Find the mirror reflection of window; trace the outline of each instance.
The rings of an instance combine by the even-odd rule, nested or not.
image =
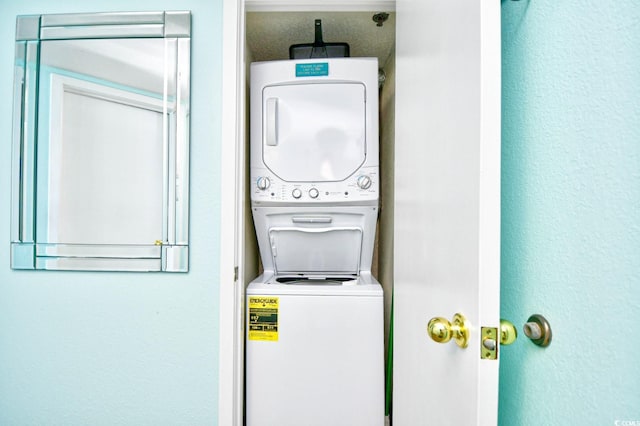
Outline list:
[[[148,244],[162,239],[163,126],[170,120],[175,108],[163,93],[165,74],[174,92],[166,95],[175,100],[175,67],[164,72],[165,41],[161,39],[98,39],[94,40],[58,40],[42,42],[40,60],[39,133],[40,168],[48,171],[38,177],[47,196],[41,200],[37,224],[38,242],[80,244]],[[167,118],[163,117],[165,101],[168,105]]]
[[[25,232],[12,232],[12,267],[22,269],[54,269],[186,271],[188,264],[187,216],[188,208],[188,160],[189,38],[185,36],[136,38],[126,36],[126,32],[118,38],[82,38],[40,40],[37,79],[37,130],[35,188],[19,179],[19,199],[35,197],[35,241],[18,238]],[[111,30],[110,23],[96,25],[97,31]],[[20,216],[23,212],[23,201],[13,208]],[[20,141],[20,149],[30,145],[28,141]],[[18,227],[30,226],[25,220],[20,220]],[[186,17],[183,12],[178,18],[183,25]],[[161,12],[156,19],[168,19]],[[66,19],[74,15],[58,15]],[[17,41],[17,53],[22,48]]]

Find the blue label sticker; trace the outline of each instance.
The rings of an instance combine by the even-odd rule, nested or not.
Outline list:
[[[329,64],[325,62],[323,63],[300,63],[296,64],[296,77],[306,77],[325,76],[329,76]]]

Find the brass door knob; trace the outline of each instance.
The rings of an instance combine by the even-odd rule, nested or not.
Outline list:
[[[509,345],[513,343],[517,338],[517,330],[515,326],[511,322],[507,320],[501,319],[500,322],[500,345]]]
[[[468,345],[469,337],[469,324],[463,314],[456,313],[451,322],[442,317],[434,317],[428,322],[427,329],[428,333],[432,340],[439,343],[446,343],[453,339],[458,346],[465,349]]]

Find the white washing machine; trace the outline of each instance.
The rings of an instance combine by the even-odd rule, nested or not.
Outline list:
[[[247,287],[246,386],[246,422],[247,426],[384,425],[383,293],[381,285],[370,275],[379,202],[378,137],[378,67],[376,58],[341,58],[318,60],[298,60],[255,63],[251,66],[251,188],[252,210],[264,272]]]

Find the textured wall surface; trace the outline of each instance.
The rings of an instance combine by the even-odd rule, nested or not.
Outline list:
[[[383,26],[379,27],[372,21],[372,12],[248,12],[246,17],[247,39],[248,47],[252,52],[255,61],[289,59],[289,45],[303,43],[312,43],[314,39],[314,19],[322,19],[323,40],[327,43],[336,42],[347,42],[350,47],[350,55],[354,57],[361,56],[378,57],[380,67],[384,66],[393,48],[395,40],[395,13],[391,13]]]
[[[515,345],[503,348],[500,375],[500,425],[612,425],[627,421],[640,421],[640,334],[636,328],[640,323],[640,11],[636,0],[598,1],[523,0],[502,2],[503,36],[502,273],[502,316],[521,326],[532,313],[544,314],[553,326],[554,340],[548,349],[539,349],[521,335]]]
[[[0,425],[217,425],[218,365],[218,322],[219,192],[221,29],[219,0],[100,0],[84,1],[62,0],[1,0],[0,5],[0,209]],[[191,192],[190,231],[190,270],[189,274],[52,272],[48,271],[12,271],[9,267],[9,223],[12,93],[15,16],[21,14],[146,10],[192,10]]]

